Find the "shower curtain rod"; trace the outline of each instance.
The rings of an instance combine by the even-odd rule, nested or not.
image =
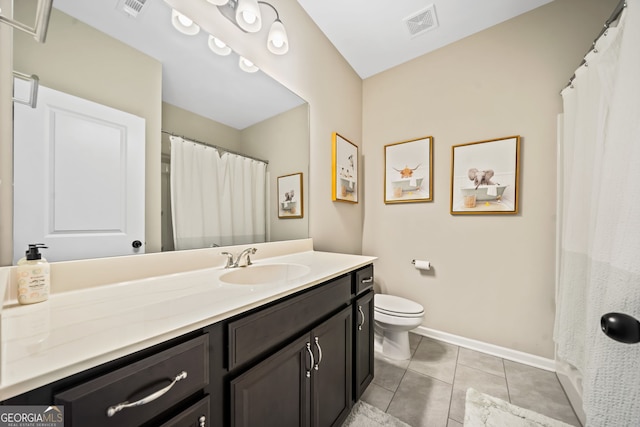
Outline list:
[[[172,136],[179,137],[192,142],[209,147],[214,148],[220,151],[244,157],[257,161],[262,162],[268,165],[269,161],[254,157],[222,147],[216,145],[201,141],[188,137],[170,132],[169,131],[161,130],[161,134],[162,133]]]
[[[626,0],[620,0],[619,2],[610,16],[606,21],[602,29],[594,41],[591,48],[586,52],[581,62],[578,67],[579,68],[586,63],[585,57],[593,50],[594,50],[597,42],[602,35],[607,31],[611,24],[617,20],[624,9],[627,5]],[[573,81],[576,77],[574,73],[569,80],[569,82],[565,88],[571,86]]]

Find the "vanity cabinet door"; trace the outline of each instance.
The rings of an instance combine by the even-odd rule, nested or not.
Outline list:
[[[350,411],[352,404],[351,400],[352,390],[352,308],[348,307],[313,329],[311,336],[315,362],[312,377],[312,403],[311,407],[312,419],[312,427],[325,427],[340,426]]]
[[[309,427],[309,400],[312,368],[310,334],[306,334],[230,382],[231,414],[231,427],[254,427],[267,426],[290,427]]]
[[[370,291],[359,298],[354,302],[354,371],[354,397],[356,401],[360,398],[362,394],[374,377],[374,292]]]

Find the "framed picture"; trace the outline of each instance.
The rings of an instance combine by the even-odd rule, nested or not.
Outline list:
[[[432,136],[422,138],[386,145],[384,149],[385,157],[385,171],[384,202],[388,204],[394,203],[423,202],[433,201],[433,151]]]
[[[337,133],[333,133],[332,162],[332,200],[356,203],[358,202],[358,147]]]
[[[520,136],[512,136],[503,138],[452,146],[451,204],[450,208],[451,214],[516,214],[518,210],[518,193],[520,150]]]
[[[278,218],[303,218],[303,186],[302,188],[303,177],[303,173],[293,173],[295,174],[277,177],[278,209]]]

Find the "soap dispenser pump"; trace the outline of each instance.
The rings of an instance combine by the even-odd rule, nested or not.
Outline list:
[[[18,261],[17,266],[18,300],[19,304],[31,304],[47,300],[50,292],[50,266],[46,259],[42,257],[39,250],[48,247],[43,244],[29,244],[25,256]]]

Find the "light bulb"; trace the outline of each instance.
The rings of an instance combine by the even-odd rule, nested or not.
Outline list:
[[[211,35],[209,35],[208,41],[208,45],[211,50],[215,53],[222,56],[226,56],[230,54],[232,50],[229,46],[227,46],[224,42],[217,38]]]
[[[275,54],[280,55],[286,54],[289,50],[288,39],[285,28],[280,20],[276,20],[271,26],[268,36],[268,40],[267,45],[269,51]]]
[[[239,66],[243,71],[251,73],[258,71],[259,69],[253,62],[241,56],[240,55],[239,62]]]
[[[186,16],[175,10],[172,10],[172,18],[171,18],[173,26],[180,32],[187,35],[195,35],[199,33],[200,27],[191,19]]]

